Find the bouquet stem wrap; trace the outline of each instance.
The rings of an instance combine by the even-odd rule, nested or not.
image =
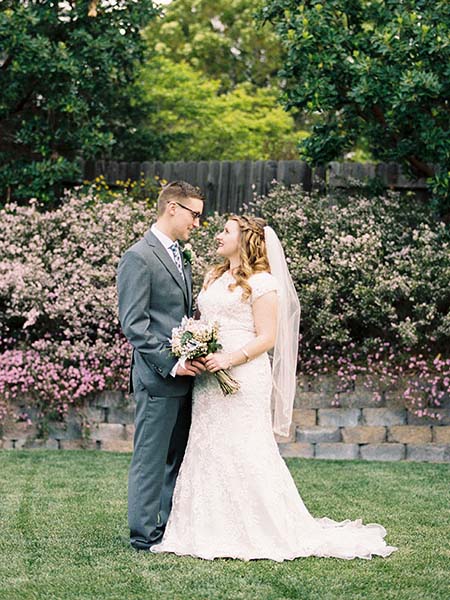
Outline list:
[[[224,394],[224,395],[233,394],[239,390],[239,385],[237,381],[233,378],[228,370],[222,369],[214,373],[214,374],[217,379]]]

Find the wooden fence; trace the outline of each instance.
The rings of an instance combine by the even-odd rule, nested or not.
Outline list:
[[[301,184],[306,192],[314,188],[353,188],[355,180],[366,183],[377,178],[381,184],[387,188],[405,191],[410,190],[423,197],[427,195],[427,186],[425,180],[410,181],[405,178],[399,166],[395,163],[381,164],[344,162],[331,162],[325,167],[311,168],[304,162],[296,160],[270,161],[247,161],[151,162],[80,161],[84,180],[92,180],[103,174],[109,185],[114,186],[116,181],[136,180],[155,177],[168,181],[181,179],[199,187],[207,197],[206,212],[237,212],[241,207],[250,203],[255,196],[266,194],[276,181],[286,185]]]

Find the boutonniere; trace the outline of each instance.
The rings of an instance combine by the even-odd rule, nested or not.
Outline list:
[[[186,243],[188,244],[185,244],[182,250],[183,257],[185,265],[186,266],[188,262],[192,265],[196,258],[196,256],[190,243]]]

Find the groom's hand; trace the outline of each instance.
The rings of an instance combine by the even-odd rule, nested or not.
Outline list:
[[[185,366],[178,365],[177,369],[176,374],[180,376],[195,376],[205,371],[206,369],[202,361],[195,359],[193,360],[185,360]]]

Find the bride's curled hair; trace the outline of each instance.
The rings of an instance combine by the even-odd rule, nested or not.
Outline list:
[[[231,292],[239,286],[243,289],[242,300],[247,300],[251,295],[252,289],[248,281],[249,277],[254,274],[260,272],[270,272],[270,268],[266,250],[264,228],[267,224],[264,219],[257,217],[242,215],[232,215],[227,219],[236,221],[239,227],[240,233],[240,266],[232,272],[237,281],[229,286]],[[214,266],[208,277],[206,278],[205,287],[207,287],[230,268],[230,263],[229,259],[225,259],[224,263]]]

